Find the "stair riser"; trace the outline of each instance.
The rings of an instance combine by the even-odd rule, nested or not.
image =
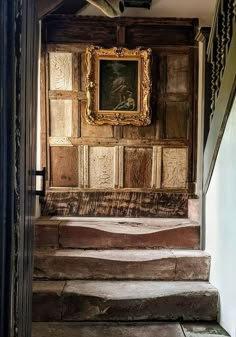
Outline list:
[[[218,299],[216,294],[197,294],[172,296],[156,298],[141,299],[111,300],[90,296],[70,294],[65,294],[60,298],[56,296],[34,294],[33,299],[33,321],[131,321],[154,320],[160,321],[164,320],[173,321],[181,320],[186,321],[193,321],[197,320],[210,321],[215,321],[217,318],[217,303]]]
[[[219,325],[212,323],[181,323],[183,324],[175,323],[168,323],[157,322],[153,323],[149,322],[119,323],[94,323],[64,322],[60,323],[56,322],[52,323],[40,323],[32,323],[32,337],[225,337],[229,336]]]
[[[65,322],[61,323],[32,323],[32,337],[184,337],[180,324],[176,323],[136,323],[124,323],[120,324],[106,323],[76,323],[70,322],[68,323]],[[200,337],[206,337],[205,335]]]
[[[197,257],[179,257],[165,258],[157,260],[145,261],[118,261],[85,257],[57,256],[47,256],[36,253],[34,260],[35,271],[34,275],[36,278],[53,279],[57,280],[58,279],[101,279],[99,280],[108,279],[123,280],[127,279],[152,280],[208,280],[209,274],[210,257],[205,256]]]
[[[70,226],[61,226],[59,236],[60,238],[59,245],[64,248],[102,249],[117,248],[125,249],[130,248],[168,248],[199,249],[200,235],[200,231],[198,226],[192,226],[172,229],[146,234],[142,234],[136,235],[115,233],[103,231],[94,228]]]

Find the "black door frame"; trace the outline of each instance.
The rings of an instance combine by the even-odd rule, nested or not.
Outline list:
[[[35,0],[0,0],[0,39],[1,43],[0,54],[0,337],[30,337],[31,333],[32,261],[33,223],[35,199],[36,131],[36,116],[38,45],[38,21],[36,15]]]

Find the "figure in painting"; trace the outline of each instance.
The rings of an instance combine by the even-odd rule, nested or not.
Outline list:
[[[101,87],[100,104],[101,110],[126,111],[135,111],[137,107],[137,83],[138,69],[137,62],[133,61],[110,61],[106,60],[101,63],[100,83]]]

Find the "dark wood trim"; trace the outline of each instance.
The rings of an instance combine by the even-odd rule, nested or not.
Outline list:
[[[229,51],[227,56],[227,60],[223,76],[221,81],[221,85],[218,96],[215,103],[215,108],[213,113],[213,117],[205,149],[204,156],[204,176],[203,180],[204,188],[204,192],[206,193],[208,189],[209,185],[216,161],[218,153],[223,136],[224,132],[231,109],[232,104],[236,93],[236,65],[235,61],[236,57],[236,23],[234,22],[233,30],[233,34]]]
[[[36,114],[37,80],[37,62],[38,58],[37,51],[37,20],[34,0],[0,0],[0,37],[3,47],[0,52],[0,104],[1,108],[0,121],[0,138],[1,162],[0,167],[1,189],[0,200],[1,204],[0,215],[0,337],[31,337],[31,305],[32,257],[33,227],[32,219],[34,215],[35,193],[35,166]]]
[[[15,1],[10,1],[0,0],[0,39],[2,46],[0,53],[0,106],[1,108],[0,115],[0,194],[0,282],[0,337],[9,337],[11,333],[11,320],[12,300],[11,296],[13,275],[12,268],[13,256],[13,248],[14,244],[13,240],[14,226],[14,136],[14,113],[15,109],[14,92],[14,80],[15,76],[14,67],[14,37]],[[11,98],[9,95],[11,92]]]
[[[105,47],[111,47],[117,45],[117,31],[118,27],[122,27],[121,35],[125,33],[125,37],[119,37],[120,43],[126,40],[129,41],[129,47],[134,47],[140,41],[139,36],[146,28],[150,34],[150,39],[143,39],[142,42],[142,46],[150,46],[150,41],[148,40],[152,39],[152,47],[157,46],[165,46],[169,45],[176,46],[194,46],[195,31],[198,24],[198,19],[154,18],[140,18],[124,17],[111,19],[105,17],[62,15],[52,15],[47,17],[43,20],[43,24],[45,31],[43,35],[43,42],[47,43],[70,44],[68,43],[91,44],[101,45]],[[91,27],[96,26],[96,34],[91,34]],[[155,41],[152,36],[157,36]],[[165,33],[163,35],[163,29],[165,29]],[[138,42],[134,41],[138,38]]]
[[[148,192],[55,192],[48,192],[46,197],[42,205],[42,215],[53,216],[70,216],[93,217],[97,216],[114,217],[164,217],[184,218],[188,216],[188,193],[183,191],[182,192]]]

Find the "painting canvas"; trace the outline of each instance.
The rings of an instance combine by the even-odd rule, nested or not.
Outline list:
[[[100,90],[99,95],[99,110],[116,111],[138,111],[138,82],[139,62],[135,60],[133,61],[126,61],[100,60],[99,73],[99,86]]]
[[[87,100],[86,119],[88,123],[95,125],[109,124],[112,125],[130,125],[142,126],[150,124],[151,120],[150,98],[151,90],[150,65],[151,53],[151,49],[134,49],[130,50],[126,48],[114,48],[106,49],[92,46],[86,49],[87,75]]]

